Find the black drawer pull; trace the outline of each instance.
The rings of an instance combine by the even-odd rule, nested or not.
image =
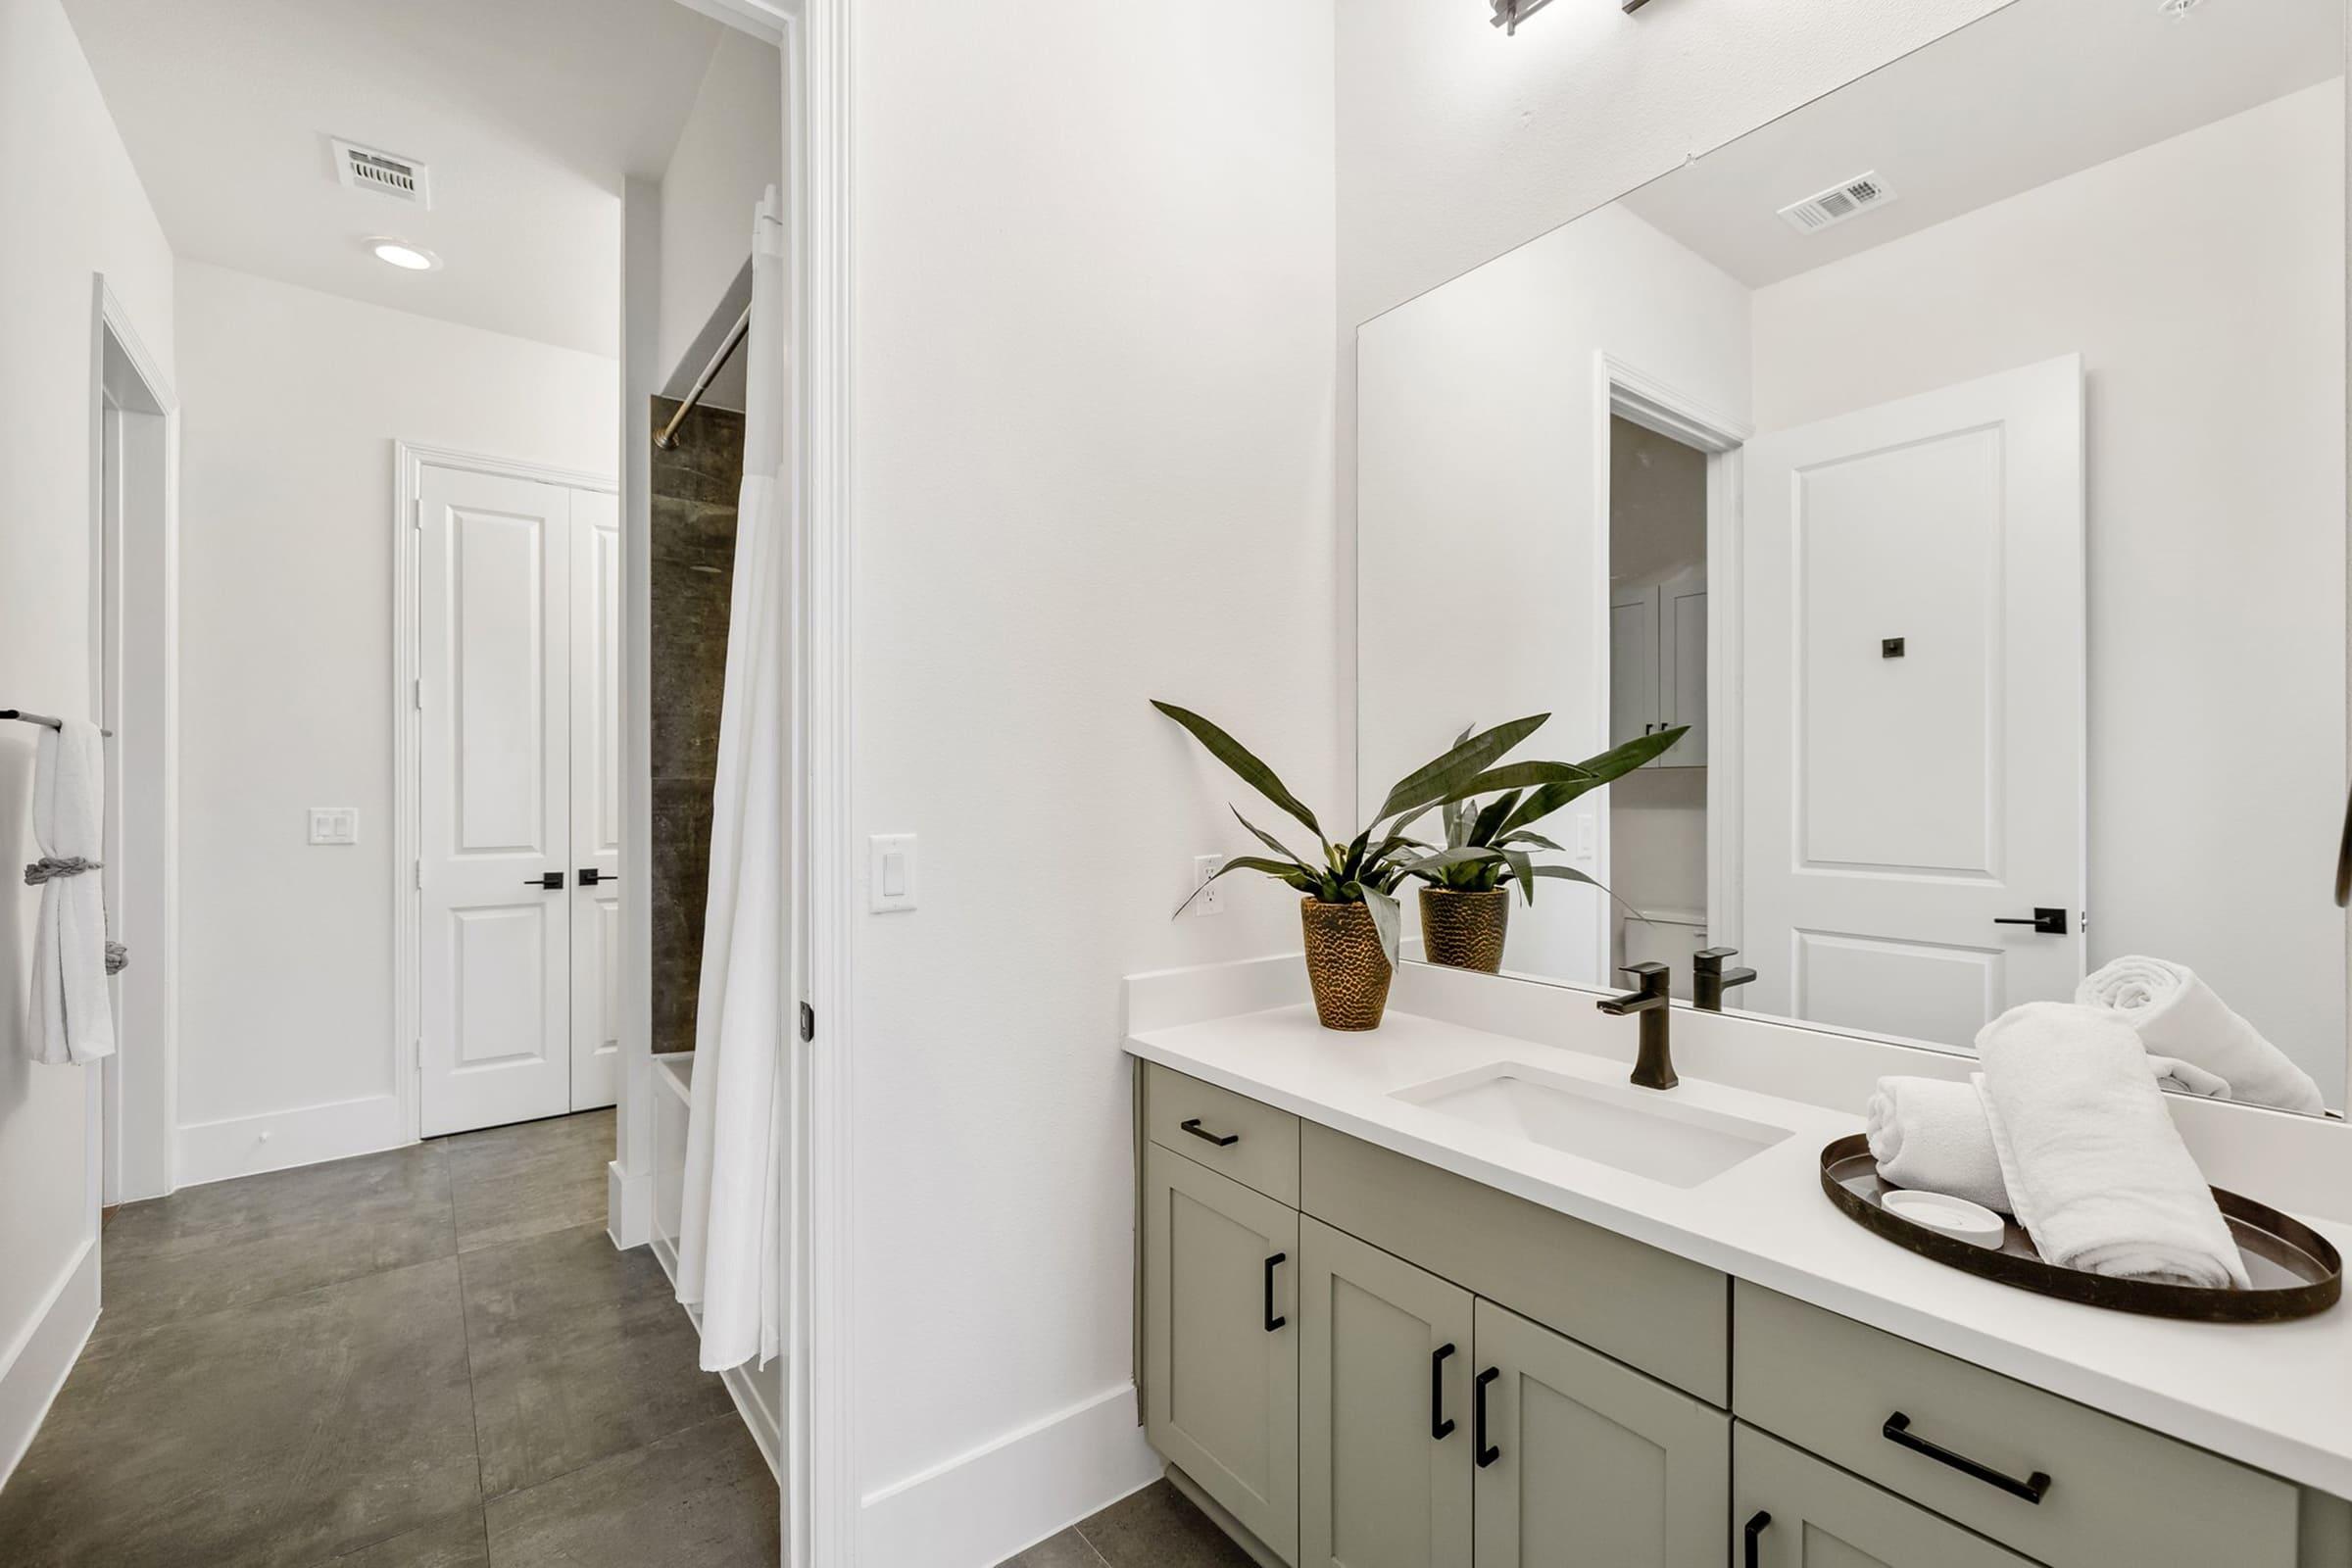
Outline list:
[[[1443,1415],[1443,1367],[1446,1360],[1456,1352],[1456,1346],[1449,1343],[1433,1351],[1431,1359],[1431,1434],[1433,1441],[1442,1441],[1455,1430],[1456,1422]]]
[[[1897,1411],[1888,1416],[1883,1426],[1883,1437],[1892,1442],[2035,1505],[2040,1503],[2053,1480],[2048,1474],[2037,1470],[2023,1482],[1913,1434],[1907,1414]]]
[[[1477,1465],[1482,1468],[1491,1466],[1501,1455],[1498,1446],[1492,1446],[1488,1440],[1488,1386],[1500,1377],[1499,1367],[1491,1367],[1478,1374],[1474,1381],[1474,1440],[1477,1450],[1475,1457]]]
[[[1239,1142],[1240,1134],[1217,1135],[1204,1130],[1199,1117],[1194,1117],[1180,1123],[1180,1130],[1221,1148],[1230,1147]]]
[[[1747,1520],[1743,1534],[1744,1568],[1759,1568],[1760,1556],[1760,1539],[1765,1529],[1770,1525],[1772,1517],[1768,1511],[1758,1511]]]
[[[1277,1315],[1275,1311],[1275,1269],[1287,1259],[1287,1252],[1277,1252],[1264,1259],[1263,1307],[1264,1330],[1269,1333],[1276,1332],[1287,1324],[1287,1316]]]

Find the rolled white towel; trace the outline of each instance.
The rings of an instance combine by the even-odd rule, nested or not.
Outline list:
[[[2316,1082],[2223,1001],[2187,966],[2145,956],[2126,956],[2103,966],[2079,984],[2076,1002],[2114,1010],[2135,1030],[2150,1053],[2179,1058],[2227,1080],[2230,1099],[2317,1115],[2327,1108]]]
[[[2047,1261],[2108,1276],[2156,1278],[2216,1288],[2250,1285],[2242,1259],[2198,1167],[2174,1127],[2137,1036],[2110,1010],[2054,1003],[2032,1003],[2012,1009],[1983,1029],[1976,1044],[1984,1069],[1976,1076],[2013,1212]]]
[[[1897,1186],[1943,1194],[2007,1213],[2009,1198],[1981,1095],[1972,1082],[1890,1075],[1878,1080],[1867,1106],[1867,1137],[1882,1178]]]

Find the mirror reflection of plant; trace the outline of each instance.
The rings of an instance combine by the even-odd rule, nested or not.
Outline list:
[[[1632,740],[1579,763],[1525,762],[1494,767],[1473,780],[1461,797],[1443,806],[1446,847],[1406,863],[1406,874],[1450,892],[1487,892],[1515,883],[1532,906],[1538,880],[1547,878],[1583,883],[1610,893],[1599,881],[1569,865],[1535,862],[1536,852],[1566,853],[1534,827],[1586,794],[1658,759],[1688,732],[1690,726],[1678,726]],[[1493,794],[1482,806],[1477,797]]]
[[[1422,814],[1499,788],[1512,791],[1572,789],[1560,805],[1606,780],[1582,763],[1527,762],[1495,766],[1506,754],[1545,722],[1549,714],[1529,715],[1473,735],[1466,731],[1453,747],[1398,781],[1367,825],[1343,845],[1327,836],[1312,810],[1298,799],[1266,764],[1225,731],[1198,713],[1155,699],[1153,706],[1192,734],[1208,752],[1265,799],[1314,835],[1318,851],[1310,860],[1234,809],[1238,821],[1273,855],[1231,857],[1179,906],[1178,914],[1211,882],[1232,871],[1247,870],[1270,876],[1324,904],[1366,906],[1392,967],[1397,961],[1401,920],[1396,891],[1407,877],[1431,869],[1447,855],[1405,831]],[[1508,853],[1523,854],[1515,843]]]

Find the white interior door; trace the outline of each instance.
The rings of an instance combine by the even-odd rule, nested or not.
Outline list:
[[[1758,437],[1747,447],[1744,592],[1744,950],[1759,973],[1744,1005],[1812,1021],[1961,1045],[2011,1004],[2068,997],[2082,972],[2085,730],[2084,478],[2082,361],[2074,356]],[[2037,931],[2030,922],[2038,907],[2058,910],[2065,933]]]
[[[563,1113],[571,1106],[571,929],[573,923],[571,796],[572,491],[551,484],[428,466],[422,472],[419,513],[420,830],[421,931],[419,944],[421,1132],[426,1136]]]
[[[572,491],[572,760],[571,1083],[570,1109],[581,1110],[614,1104],[617,1098],[622,962],[620,846],[623,811],[620,716],[621,552],[617,498],[609,492]]]

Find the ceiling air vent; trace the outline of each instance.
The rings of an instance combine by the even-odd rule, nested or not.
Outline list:
[[[418,161],[332,138],[340,181],[347,188],[375,192],[422,208],[430,208],[428,171]]]
[[[1873,171],[1840,183],[1804,200],[1781,209],[1779,215],[1800,233],[1811,233],[1831,227],[1862,213],[1894,201],[1895,196]]]

